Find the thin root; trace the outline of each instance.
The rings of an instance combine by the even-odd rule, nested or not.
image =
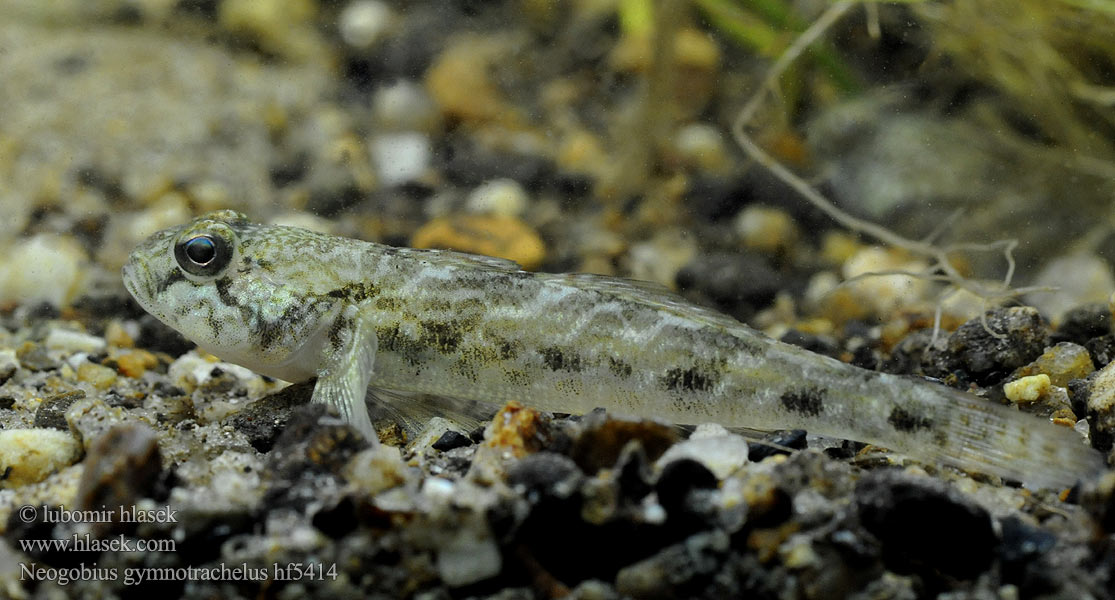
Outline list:
[[[843,284],[868,276],[901,275],[947,282],[957,289],[968,291],[984,300],[985,305],[995,305],[1018,296],[1022,291],[1010,287],[1016,267],[1012,252],[1017,245],[1016,239],[1001,240],[985,244],[955,244],[947,246],[936,246],[933,242],[959,214],[954,214],[945,223],[920,241],[908,239],[876,223],[859,218],[847,213],[757,145],[746,130],[768,93],[777,94],[776,82],[789,66],[857,3],[851,0],[843,0],[833,4],[787,48],[771,67],[759,88],[739,112],[733,124],[732,133],[736,141],[750,158],[768,170],[810,203],[848,230],[925,258],[931,262],[929,272],[880,271],[851,278]],[[1007,263],[1007,269],[1001,284],[991,286],[967,278],[959,272],[949,259],[949,252],[970,252],[1001,251]],[[980,319],[989,334],[998,339],[1003,339],[1005,335],[994,331],[987,325],[985,309]],[[940,298],[934,321],[934,340],[940,324]]]

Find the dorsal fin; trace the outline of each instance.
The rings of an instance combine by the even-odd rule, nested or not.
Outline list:
[[[594,291],[651,306],[683,317],[726,328],[748,327],[739,321],[716,310],[696,305],[661,284],[646,281],[583,273],[553,274],[555,280],[581,289]]]
[[[523,270],[519,264],[512,260],[488,256],[465,253],[450,250],[399,248],[414,258],[424,258],[436,263],[449,266],[459,266],[476,269],[493,270],[503,272],[518,272]]]

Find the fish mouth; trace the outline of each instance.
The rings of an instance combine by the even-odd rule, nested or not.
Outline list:
[[[132,261],[130,260],[124,264],[121,270],[122,281],[125,288],[133,297],[138,299],[134,286],[134,267]]]
[[[137,304],[148,312],[151,312],[149,307],[148,296],[142,293],[141,288],[141,282],[137,274],[141,272],[134,260],[129,260],[121,269],[122,282],[127,291]]]

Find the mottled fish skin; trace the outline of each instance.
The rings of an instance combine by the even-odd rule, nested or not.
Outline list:
[[[763,429],[801,428],[817,434],[870,442],[922,458],[1023,481],[1032,486],[1066,486],[1103,468],[1100,457],[1073,431],[945,387],[910,378],[868,371],[771,339],[726,316],[693,305],[657,285],[589,275],[530,273],[507,261],[446,251],[397,248],[288,227],[259,225],[232,211],[218,211],[154,235],[135,249],[122,273],[126,287],[145,309],[211,353],[270,376],[292,382],[318,377],[313,400],[333,404],[354,426],[375,441],[363,398],[366,386],[492,402],[518,400],[544,410],[579,413],[602,407],[614,412],[686,423],[710,422]]]

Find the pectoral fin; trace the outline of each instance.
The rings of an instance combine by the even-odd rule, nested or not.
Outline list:
[[[372,375],[378,346],[378,340],[368,312],[356,304],[346,308],[337,318],[330,331],[329,338],[324,345],[325,363],[318,373],[318,378],[311,401],[333,405],[345,421],[364,435],[373,445],[379,442],[368,414],[365,398],[367,387]]]

